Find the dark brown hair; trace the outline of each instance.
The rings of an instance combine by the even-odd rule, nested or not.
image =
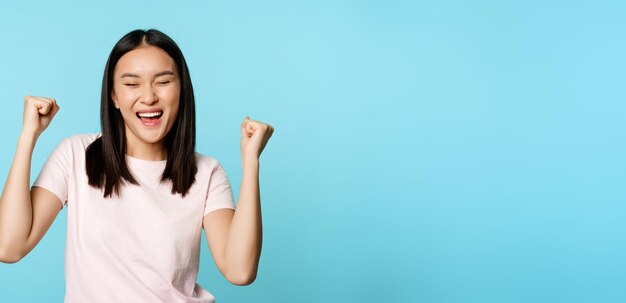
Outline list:
[[[120,112],[113,104],[111,93],[113,86],[113,75],[117,63],[123,55],[142,46],[148,45],[157,47],[165,51],[175,61],[180,77],[181,85],[179,110],[175,122],[165,138],[165,146],[167,150],[167,162],[161,178],[162,181],[172,180],[172,194],[180,193],[184,197],[194,183],[197,170],[195,151],[195,104],[192,84],[186,62],[180,49],[172,39],[158,30],[134,30],[122,37],[113,47],[106,64],[103,77],[101,96],[101,124],[102,136],[89,145],[86,151],[86,170],[89,180],[89,185],[100,189],[104,188],[104,198],[109,197],[114,193],[119,196],[122,182],[126,182],[137,185],[137,182],[129,171],[126,161],[126,140],[124,120]]]

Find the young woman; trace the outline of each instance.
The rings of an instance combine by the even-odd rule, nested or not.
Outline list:
[[[29,185],[32,153],[37,140],[59,110],[55,99],[27,96],[24,100],[24,121],[15,156],[0,201],[0,261],[7,263],[17,262],[32,250],[44,235],[62,208],[67,205],[68,216],[65,264],[66,287],[65,302],[214,302],[214,297],[197,283],[201,229],[205,230],[206,238],[216,265],[227,280],[236,285],[246,285],[255,281],[261,249],[262,235],[259,182],[259,157],[274,130],[267,124],[245,118],[241,126],[242,182],[236,210],[230,184],[225,172],[216,160],[195,152],[195,118],[194,95],[188,69],[181,51],[173,40],[157,30],[136,30],[126,34],[114,47],[105,66],[101,99],[101,134],[76,135],[63,140],[47,160],[31,189]]]

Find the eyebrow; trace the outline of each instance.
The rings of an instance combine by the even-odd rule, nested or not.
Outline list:
[[[155,78],[158,77],[166,75],[175,75],[174,71],[166,70],[164,71],[162,71],[156,74],[155,73]],[[123,73],[120,78],[130,77],[135,78],[140,78],[140,76],[136,74],[130,73]]]

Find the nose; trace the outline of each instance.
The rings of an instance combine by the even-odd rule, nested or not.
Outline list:
[[[155,103],[158,99],[155,93],[155,92],[151,86],[146,86],[146,87],[142,93],[141,100],[141,102],[149,105]]]

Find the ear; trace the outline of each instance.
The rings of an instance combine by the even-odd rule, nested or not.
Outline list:
[[[117,100],[116,95],[114,90],[112,90],[111,93],[111,99],[113,100],[114,106],[117,108],[115,109],[119,109],[119,104]]]

